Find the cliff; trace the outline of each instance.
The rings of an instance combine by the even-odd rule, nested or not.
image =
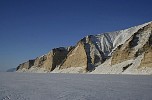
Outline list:
[[[41,57],[37,57],[36,59],[27,61],[27,62],[20,64],[17,68],[17,72],[43,72],[64,73],[85,73],[89,72],[94,73],[113,74],[111,73],[120,74],[152,74],[152,22],[149,22],[144,24],[127,29],[114,32],[109,32],[95,35],[91,35],[87,36],[82,39],[74,46],[72,46],[67,48],[61,47],[63,48],[56,48],[51,51],[47,54]]]

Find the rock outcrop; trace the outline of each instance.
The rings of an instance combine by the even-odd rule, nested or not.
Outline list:
[[[26,62],[21,64],[17,67],[17,71],[18,70],[30,69],[34,64],[35,60],[30,60]]]
[[[84,71],[87,67],[87,55],[85,49],[84,44],[81,40],[74,49],[69,53],[67,57],[62,63],[60,66],[60,69],[64,69],[72,67],[83,67]]]
[[[94,70],[95,67],[101,64],[104,60],[104,56],[103,52],[99,50],[98,46],[96,46],[91,39],[92,36],[90,36],[92,35],[88,36],[79,41],[73,50],[68,54],[67,59],[65,59],[63,63],[60,65],[60,69],[63,69],[73,67],[82,67],[83,71],[85,72]]]
[[[21,64],[17,67],[17,71],[22,71],[20,72],[24,71],[26,72],[30,71],[33,72],[31,71],[35,69],[39,70],[42,69],[42,71],[47,72],[49,72],[53,70],[58,66],[59,66],[62,61],[66,58],[68,53],[72,50],[73,47],[69,47],[67,48],[59,47],[61,48],[56,48],[52,50],[52,51],[47,54],[40,57],[35,58],[37,59],[31,60],[30,60],[22,64]]]
[[[69,73],[73,72],[80,73],[87,73],[85,72],[111,74],[111,73],[116,74],[124,73],[125,74],[138,74],[142,73],[147,74],[152,74],[152,22],[151,22],[141,25],[137,26],[127,29],[114,32],[110,32],[96,35],[91,35],[87,36],[82,39],[74,46],[73,46],[66,48],[56,48],[47,54],[37,58],[33,60],[30,60],[26,62],[21,64],[17,67],[17,71],[20,72],[42,72]]]

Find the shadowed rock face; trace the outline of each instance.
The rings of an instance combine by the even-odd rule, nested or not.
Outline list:
[[[66,49],[68,50],[60,49],[53,49],[53,58],[51,72],[53,70],[63,62],[63,60],[67,58],[67,54],[73,49],[73,47],[69,47],[69,48]]]
[[[99,65],[104,62],[105,58],[105,56],[101,50],[100,50],[98,45],[93,41],[93,38],[96,38],[92,35],[91,35],[89,36],[88,36],[83,39],[82,40],[83,44],[84,43],[85,50],[87,57],[87,69],[85,70],[90,71],[91,71],[95,69],[95,67]]]

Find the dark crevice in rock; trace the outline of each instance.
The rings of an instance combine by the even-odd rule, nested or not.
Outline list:
[[[137,57],[143,54],[144,50],[145,49],[140,48],[142,49],[137,49],[139,50],[135,53],[135,57]]]
[[[122,72],[123,72],[133,64],[134,63],[131,63],[129,64],[124,67],[123,66]]]
[[[151,33],[149,40],[149,43],[148,43],[151,47],[152,45],[152,30]]]
[[[34,58],[34,60],[30,60],[26,62],[19,65],[16,69],[16,71],[20,69],[26,68],[24,69],[30,69],[33,65],[34,67],[35,60]]]
[[[87,43],[85,43],[85,46],[84,44],[87,56],[87,69],[85,70],[90,71],[91,71],[95,69],[95,67],[92,63],[91,59],[92,59],[90,55],[90,50],[91,46]]]
[[[51,71],[52,71],[58,66],[62,63],[62,61],[66,58],[69,51],[65,48],[61,47],[63,48],[59,48],[53,49],[52,53],[53,51],[53,58]],[[71,49],[70,48],[70,50],[71,50]]]
[[[132,48],[138,45],[139,38],[138,35],[139,33],[138,32],[133,35],[133,39],[129,42],[129,47]]]
[[[35,60],[29,60],[29,68],[27,69],[30,69],[33,65],[34,67],[34,64]]]

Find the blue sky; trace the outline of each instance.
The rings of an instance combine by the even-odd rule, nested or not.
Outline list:
[[[104,32],[114,31],[131,27],[140,24],[147,22],[152,21],[152,6],[151,8],[152,0],[0,0],[0,59],[0,70],[5,70],[9,68],[17,67],[21,63],[31,59],[35,58],[44,54],[48,52],[53,48],[65,46],[75,45],[77,41],[87,35],[92,34],[96,34]]]

